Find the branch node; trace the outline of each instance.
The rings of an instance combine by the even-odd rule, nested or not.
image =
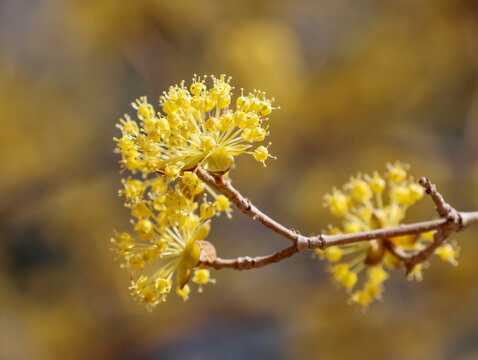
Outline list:
[[[296,242],[296,248],[299,252],[308,249],[310,246],[310,240],[307,238],[301,235],[298,235]]]
[[[252,204],[250,200],[251,199],[246,198],[244,198],[245,206],[245,211],[249,212],[249,210],[250,212],[252,208]]]
[[[248,256],[244,257],[238,257],[237,260],[236,267],[238,270],[242,270],[247,269],[252,267],[252,258]]]
[[[214,174],[211,174],[217,186],[224,186],[225,184],[225,180],[223,176]]]
[[[326,239],[325,241],[324,234],[320,233],[320,234],[314,237],[313,240],[314,244],[314,248],[318,248],[322,250],[324,250],[327,246]]]
[[[459,227],[458,227],[457,231],[460,231],[464,229],[465,227],[463,221],[463,217],[461,213],[459,212],[457,213],[458,219],[458,223]]]

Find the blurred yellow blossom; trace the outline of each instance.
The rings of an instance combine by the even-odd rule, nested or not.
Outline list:
[[[404,220],[407,209],[423,196],[424,192],[422,187],[415,183],[407,174],[408,166],[399,162],[387,165],[387,172],[383,177],[377,172],[373,172],[372,176],[359,174],[350,178],[349,182],[340,190],[334,188],[331,193],[325,195],[325,206],[329,208],[332,214],[343,219],[343,232],[350,233],[397,226]],[[401,260],[390,252],[390,247],[395,247],[403,251],[414,251],[421,250],[426,242],[433,238],[433,231],[423,234],[398,236],[393,238],[383,239],[374,239],[370,241],[354,243],[341,246],[333,246],[324,250],[317,250],[320,256],[335,264],[332,268],[332,277],[348,290],[353,289],[359,280],[363,288],[352,293],[350,301],[361,306],[366,306],[375,299],[380,298],[384,290],[383,284],[389,276],[385,268],[394,269],[400,265]],[[456,264],[456,250],[449,244],[445,244],[436,250],[436,254],[452,264]],[[416,266],[409,274],[409,278],[421,279],[422,264]],[[365,268],[369,268],[361,281],[358,276]],[[330,233],[341,233],[337,229],[330,226]]]
[[[447,243],[442,245],[435,250],[435,254],[439,256],[443,261],[449,262],[452,266],[457,266],[458,264],[457,258],[459,253],[459,249],[456,244],[452,243]]]

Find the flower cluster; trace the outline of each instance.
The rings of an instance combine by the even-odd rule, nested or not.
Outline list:
[[[397,226],[404,220],[407,209],[423,196],[424,190],[407,175],[408,166],[397,162],[393,164],[387,164],[387,172],[383,177],[376,171],[371,176],[359,174],[346,183],[341,191],[335,188],[325,196],[325,206],[329,208],[332,214],[343,219],[343,225],[341,229],[329,226],[329,234],[350,233]],[[375,299],[379,299],[384,291],[384,283],[389,276],[387,270],[396,269],[402,261],[389,250],[395,248],[405,252],[413,252],[421,250],[434,239],[433,231],[421,234],[400,236],[387,239],[379,239],[340,246],[332,246],[323,250],[316,250],[321,258],[325,258],[332,263],[331,269],[332,277],[340,284],[351,293],[350,301],[361,306],[366,306]],[[458,251],[454,243],[446,243],[434,251],[441,259],[455,265]],[[422,264],[418,264],[412,270],[409,275],[410,280],[414,278],[420,280],[422,276]],[[364,269],[366,273],[361,281],[359,275]],[[360,281],[362,289],[354,290]]]
[[[200,293],[203,285],[215,282],[210,277],[209,270],[198,267],[201,250],[210,229],[212,217],[225,213],[229,218],[232,211],[229,200],[223,195],[219,195],[197,177],[195,170],[200,167],[216,175],[226,176],[236,156],[247,152],[263,164],[270,155],[266,146],[260,146],[251,152],[251,143],[262,141],[267,134],[266,117],[273,108],[263,92],[256,91],[246,96],[242,95],[237,98],[235,111],[230,108],[232,89],[224,75],[218,78],[212,76],[213,88],[207,89],[204,79],[194,78],[189,90],[182,83],[171,87],[160,99],[163,114],[155,110],[144,96],[131,104],[137,112],[138,122],[126,115],[117,124],[122,133],[121,138],[115,138],[117,152],[121,154],[121,167],[133,175],[140,174],[140,178],[130,176],[122,180],[123,186],[119,192],[131,212],[135,235],[126,232],[118,233],[112,238],[113,248],[122,260],[122,266],[130,270],[134,276],[130,289],[133,296],[150,309],[165,301],[172,288],[175,276],[176,293],[186,301],[190,291],[188,280],[198,284]]]
[[[267,147],[262,145],[251,151],[252,143],[263,141],[267,135],[266,117],[273,110],[272,101],[266,98],[265,93],[257,90],[247,96],[243,94],[237,98],[235,109],[230,108],[232,92],[229,80],[223,75],[218,78],[212,76],[213,87],[208,89],[204,80],[195,76],[189,89],[183,83],[173,86],[159,98],[162,113],[155,110],[145,97],[138,98],[132,105],[137,112],[138,123],[126,114],[118,125],[122,132],[122,137],[116,140],[117,150],[122,156],[121,165],[133,173],[140,172],[145,176],[160,171],[170,180],[176,179],[182,171],[192,170],[199,166],[210,172],[222,174],[228,171],[234,161],[234,157],[247,152],[265,165],[265,160],[270,156]]]
[[[129,178],[123,180],[123,189],[119,192],[125,199],[125,204],[131,211],[135,235],[123,232],[113,238],[114,249],[123,260],[122,266],[139,275],[130,288],[133,296],[150,309],[165,300],[172,287],[173,274],[176,274],[177,293],[186,301],[190,290],[187,284],[193,272],[192,281],[200,285],[213,282],[209,277],[209,271],[205,269],[197,269],[201,248],[201,242],[207,238],[211,224],[210,218],[217,214],[231,211],[229,201],[222,195],[215,195],[215,199],[212,203],[202,194],[205,187],[194,172],[185,172],[178,181],[173,183],[161,176],[141,180]]]

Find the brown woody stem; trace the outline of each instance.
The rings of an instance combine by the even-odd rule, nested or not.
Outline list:
[[[249,199],[240,194],[238,190],[233,187],[229,179],[213,175],[201,168],[197,168],[195,172],[201,180],[225,196],[246,215],[259,222],[268,228],[292,241],[293,245],[269,255],[254,257],[240,257],[233,259],[223,259],[218,257],[201,261],[199,265],[217,269],[226,268],[233,268],[239,270],[257,268],[283,260],[303,250],[319,248],[323,249],[335,245],[342,245],[362,241],[367,241],[375,239],[387,239],[398,236],[423,233],[432,230],[436,230],[434,242],[424,249],[416,253],[408,253],[389,244],[388,249],[403,261],[408,273],[415,265],[424,261],[447,239],[449,235],[470,226],[478,224],[478,211],[472,212],[459,212],[446,202],[441,194],[436,190],[436,186],[423,176],[419,182],[435,203],[440,219],[400,225],[395,227],[353,233],[333,235],[321,234],[314,236],[303,236],[297,231],[286,227],[274,220],[254,206]]]

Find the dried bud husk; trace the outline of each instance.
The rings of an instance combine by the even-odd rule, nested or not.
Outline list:
[[[199,260],[201,262],[206,262],[204,263],[212,262],[216,259],[217,255],[216,254],[216,250],[213,244],[205,240],[198,241],[199,245],[200,245],[201,249]]]

